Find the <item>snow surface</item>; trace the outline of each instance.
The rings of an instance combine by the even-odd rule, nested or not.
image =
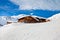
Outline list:
[[[52,21],[60,19],[60,13],[59,13],[57,14],[56,14],[49,18],[47,19],[54,20]]]
[[[3,16],[4,17],[0,16],[0,23],[1,25],[5,25],[7,22],[6,18],[7,17]]]
[[[6,25],[8,21],[9,22],[17,22],[19,18],[21,18],[26,16],[28,15],[22,14],[21,14],[17,16],[0,16],[0,24],[2,25]]]
[[[25,23],[27,24],[21,23],[14,23],[6,25],[0,28],[0,40],[60,40],[60,14],[57,14],[57,16],[56,14],[54,18],[54,16],[50,17],[53,18],[50,22],[40,23],[35,23],[33,24],[34,23],[30,24]],[[58,17],[58,15],[59,15],[59,16]],[[56,20],[53,20],[54,19]]]

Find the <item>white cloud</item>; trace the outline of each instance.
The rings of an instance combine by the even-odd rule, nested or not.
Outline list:
[[[19,9],[42,9],[47,10],[45,9],[54,10],[60,10],[60,0],[9,0],[20,6]]]

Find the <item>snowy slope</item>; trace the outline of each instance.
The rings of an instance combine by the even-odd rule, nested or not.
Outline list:
[[[60,40],[60,18],[59,20],[60,16],[56,16],[58,15],[60,14],[58,14],[56,15],[54,16],[56,17],[52,16],[53,19],[51,20],[53,21],[42,23],[28,24],[18,23],[14,23],[7,25],[4,26],[0,28],[0,40]],[[56,20],[52,20],[55,19],[56,18]]]
[[[54,16],[47,18],[49,19],[55,21],[53,20],[60,19],[60,13],[57,13],[59,14],[53,15]]]
[[[52,21],[56,21],[56,20],[60,22],[60,13],[54,15],[53,16],[48,18],[49,19]]]

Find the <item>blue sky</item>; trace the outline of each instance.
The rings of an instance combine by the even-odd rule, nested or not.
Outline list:
[[[43,7],[42,8],[44,8],[44,10],[43,9],[40,9],[39,5],[38,8],[37,7],[34,7],[35,6],[34,3],[32,3],[34,6],[33,6],[32,5],[30,6],[30,5],[26,5],[26,3],[23,3],[22,1],[21,3],[19,4],[19,2],[18,3],[13,2],[14,0],[13,1],[10,1],[10,0],[0,0],[0,16],[13,16],[13,15],[26,14],[30,15],[30,13],[34,13],[34,15],[37,15],[37,16],[42,16],[42,17],[45,17],[47,18],[55,14],[60,13],[60,11],[59,8],[56,9],[54,8],[55,10],[53,10],[53,8],[52,9],[50,7],[49,8],[47,7],[47,9],[49,9],[49,10],[45,10],[45,8]],[[22,2],[24,6],[21,6]],[[36,10],[35,8],[37,8]],[[27,9],[29,9],[28,11]],[[26,2],[26,1],[23,1]],[[21,9],[23,9],[21,10]],[[28,2],[27,2],[28,3]],[[54,4],[55,5],[55,4]],[[25,6],[26,5],[26,6]],[[31,7],[32,6],[32,7]],[[32,8],[33,7],[33,8]],[[50,10],[51,9],[51,10]],[[58,9],[58,10],[57,10]]]

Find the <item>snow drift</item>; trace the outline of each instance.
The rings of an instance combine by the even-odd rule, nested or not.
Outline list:
[[[42,23],[38,23],[32,24],[34,23],[30,24],[18,23],[14,23],[7,25],[4,26],[0,28],[0,40],[60,40],[60,13],[56,15],[51,17],[50,19],[52,20],[50,22]],[[55,19],[55,20],[54,21],[54,19]]]

